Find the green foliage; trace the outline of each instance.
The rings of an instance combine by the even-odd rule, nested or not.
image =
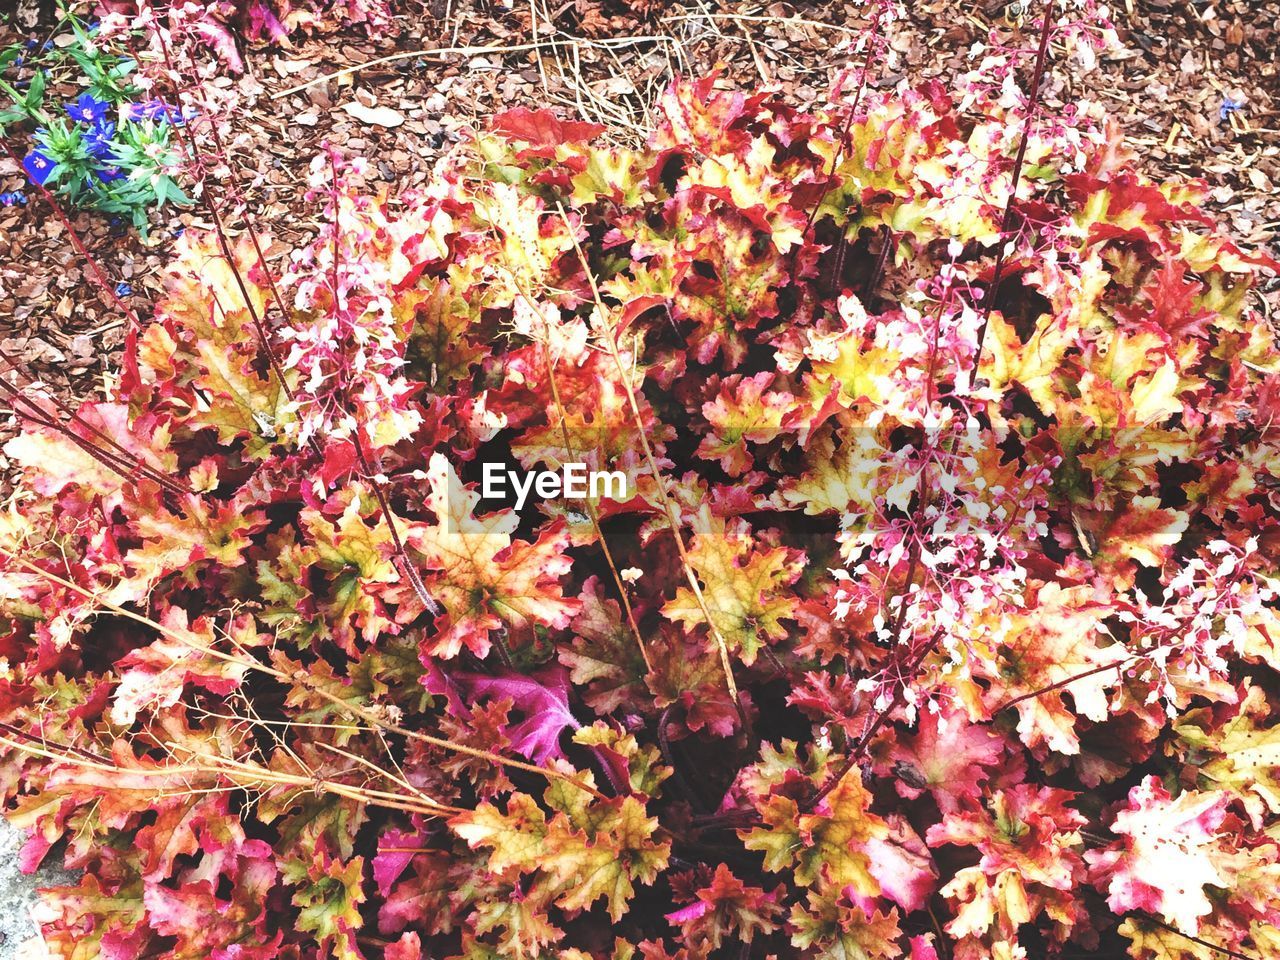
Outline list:
[[[29,178],[74,206],[125,218],[145,234],[150,210],[170,204],[186,205],[191,202],[176,181],[182,162],[173,126],[187,122],[180,109],[158,100],[138,101],[141,92],[132,79],[138,64],[122,51],[120,36],[105,39],[69,11],[64,11],[51,40],[14,44],[0,52],[0,137],[26,131],[31,145],[24,162]],[[52,91],[80,90],[71,103],[50,102]]]

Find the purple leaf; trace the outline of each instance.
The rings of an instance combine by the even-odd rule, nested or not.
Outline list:
[[[500,700],[508,699],[523,718],[508,729],[507,734],[515,751],[539,764],[551,757],[563,756],[558,739],[565,728],[581,729],[568,707],[568,675],[565,668],[557,664],[527,675],[511,671],[495,676],[445,670],[433,661],[426,662],[428,672],[421,680],[430,693],[446,696],[448,713],[464,717],[468,711],[463,701],[473,703],[482,699]]]
[[[378,852],[372,863],[373,875],[381,896],[387,897],[396,881],[408,866],[414,855],[413,848],[422,847],[425,841],[422,831],[410,832],[392,828],[382,834]]]
[[[558,738],[566,727],[576,730],[581,727],[569,710],[567,684],[568,676],[565,668],[558,664],[529,675],[512,672],[498,676],[471,675],[464,678],[455,675],[455,679],[470,685],[475,696],[511,699],[514,707],[523,713],[524,719],[507,731],[514,750],[540,764],[550,757],[562,756]]]

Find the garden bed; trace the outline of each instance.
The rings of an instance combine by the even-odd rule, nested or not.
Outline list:
[[[150,51],[137,89],[52,72],[43,104],[31,94],[20,171],[1,172],[11,263],[0,277],[15,435],[3,448],[14,493],[0,519],[0,768],[9,818],[29,832],[21,867],[60,863],[81,875],[45,894],[41,934],[53,955],[233,960],[481,958],[940,958],[1266,956],[1280,948],[1275,726],[1280,709],[1277,278],[1274,22],[1235,4],[1189,16],[1157,3],[1055,20],[922,4],[898,21],[892,7],[728,8],[536,2],[508,11],[447,4],[396,31],[359,3],[350,29],[291,35],[249,4],[128,38]],[[80,206],[117,203],[123,185],[154,190],[133,229]],[[74,40],[96,57],[94,25]]]
[[[526,5],[504,13],[487,4],[459,2],[407,13],[408,27],[401,36],[373,41],[356,31],[313,39],[295,38],[293,49],[256,51],[246,58],[250,78],[235,81],[260,92],[239,125],[248,140],[235,153],[241,179],[285,248],[306,238],[316,211],[302,201],[298,185],[319,144],[325,140],[377,157],[371,175],[389,185],[421,185],[440,150],[500,108],[551,104],[570,113],[586,104],[593,119],[609,119],[589,97],[605,98],[627,121],[618,134],[633,137],[647,98],[670,78],[673,61],[699,73],[723,62],[728,83],[754,84],[764,71],[800,103],[814,102],[834,79],[841,62],[830,50],[862,23],[859,4],[668,6],[647,19],[623,17],[600,33],[618,40],[660,33],[673,37],[672,53],[653,43],[605,52],[587,45],[543,54],[543,71],[534,52],[412,57],[277,98],[281,92],[334,72],[386,57],[438,48],[514,46],[532,40]],[[1280,3],[1239,1],[1215,6],[1205,22],[1177,2],[1119,3],[1116,18],[1122,50],[1085,76],[1069,80],[1070,70],[1054,70],[1044,99],[1050,111],[1083,91],[1105,101],[1153,175],[1204,176],[1212,188],[1206,207],[1250,245],[1276,244],[1280,220],[1280,103],[1274,59]],[[124,340],[119,315],[103,303],[62,227],[35,205],[0,208],[0,344],[68,397],[89,396]],[[993,27],[1006,42],[1028,46],[1027,26],[1011,27],[999,2],[959,15],[943,0],[908,5],[909,19],[891,28],[901,62],[872,83],[954,76],[970,66],[968,50]],[[95,217],[77,217],[77,228],[110,277],[129,283],[143,302],[155,298],[158,272],[175,232],[198,217],[179,213],[156,227],[153,247]],[[402,113],[406,122],[392,129],[361,122],[340,107],[359,102],[383,104]],[[541,17],[538,37],[581,36],[568,12],[549,25]],[[24,189],[24,177],[0,156],[0,192]],[[1280,317],[1280,283],[1272,280],[1261,289],[1271,313]],[[12,22],[0,27],[0,45],[27,35]],[[1235,116],[1221,112],[1227,101],[1243,104]]]

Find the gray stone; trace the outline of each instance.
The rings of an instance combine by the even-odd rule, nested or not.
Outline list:
[[[25,834],[0,817],[0,960],[28,960],[45,956],[45,952],[39,944],[37,929],[30,912],[37,901],[36,888],[77,883],[75,876],[59,867],[53,858],[33,875],[22,874],[18,862],[18,854],[25,840]]]

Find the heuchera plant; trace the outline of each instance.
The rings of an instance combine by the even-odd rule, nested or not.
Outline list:
[[[442,164],[425,192],[371,196],[337,154],[317,159],[312,183],[328,224],[278,278],[259,255],[267,238],[185,234],[153,320],[132,335],[111,395],[68,416],[41,405],[5,449],[24,477],[1,522],[3,786],[31,869],[55,850],[82,881],[46,892],[40,920],[54,955],[167,958],[949,958],[1273,956],[1280,950],[1280,736],[1277,732],[1280,360],[1269,326],[1247,307],[1252,283],[1275,264],[1215,234],[1197,185],[1147,181],[1093,108],[1033,124],[999,86],[870,93],[808,113],[771,94],[726,91],[707,79],[671,87],[644,147],[610,146],[595,126],[516,109]],[[489,460],[552,471],[569,462],[628,474],[626,499],[542,502],[519,513],[481,502],[476,481]]]

